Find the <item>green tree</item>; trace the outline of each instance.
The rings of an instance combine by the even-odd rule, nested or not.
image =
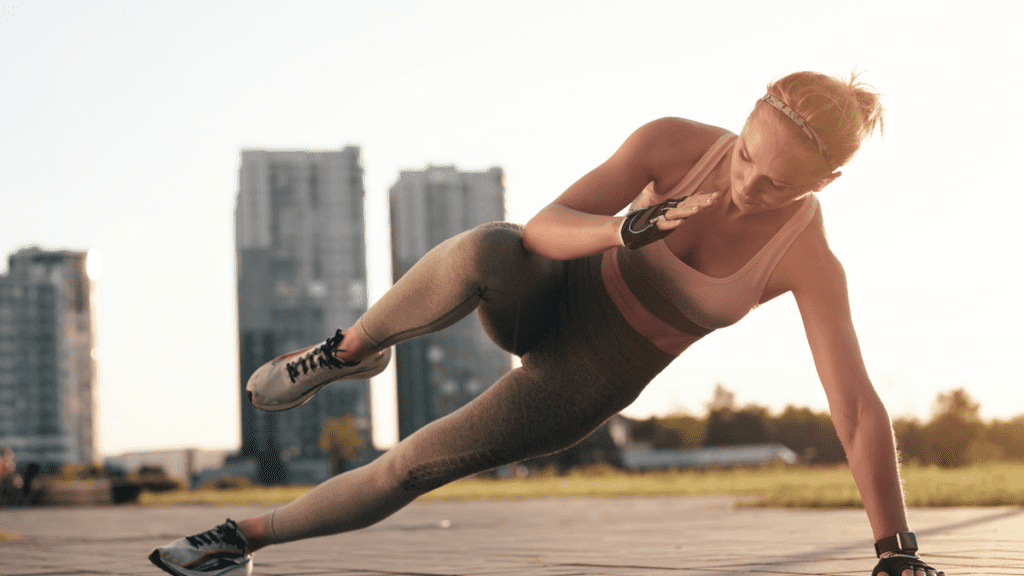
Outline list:
[[[707,422],[701,442],[704,447],[767,443],[773,441],[772,434],[769,428],[770,413],[766,407],[751,404],[739,409],[734,409],[734,395],[719,384],[716,387],[714,399],[708,404],[709,408]]]
[[[827,464],[846,462],[844,449],[828,413],[819,413],[805,407],[796,407],[789,405],[781,414],[771,419],[770,424],[774,439],[799,454],[804,463]]]
[[[646,420],[630,422],[630,434],[634,440],[645,443],[654,449],[679,449],[687,447],[687,437],[683,431],[666,425],[665,418],[651,417]]]
[[[917,419],[908,419],[904,418],[895,420],[893,424],[894,435],[896,439],[896,444],[901,460],[904,464],[924,464],[934,461],[928,451],[928,443],[925,428]]]
[[[933,411],[934,415],[925,428],[928,450],[934,458],[934,462],[942,467],[956,467],[968,465],[977,459],[972,450],[977,454],[977,445],[985,428],[979,416],[979,406],[963,387],[950,392],[938,395]]]
[[[351,415],[346,415],[341,418],[328,417],[324,424],[319,440],[319,446],[322,452],[330,459],[334,475],[345,471],[350,460],[356,457],[365,444],[365,440],[359,432],[355,417]]]
[[[1014,461],[1024,461],[1024,414],[1007,421],[995,420],[986,428],[984,435],[985,442],[998,448],[998,459]]]
[[[706,404],[709,413],[734,410],[735,406],[735,394],[729,390],[721,383],[716,383],[713,393],[713,399]]]
[[[691,449],[699,447],[701,439],[704,433],[706,427],[706,423],[704,419],[685,414],[674,414],[657,419],[661,426],[678,434],[679,440],[675,448]]]

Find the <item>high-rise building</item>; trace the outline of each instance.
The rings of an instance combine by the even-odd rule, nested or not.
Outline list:
[[[511,355],[501,350],[490,341],[475,316],[471,315],[440,332],[397,345],[395,358],[398,393],[399,437],[404,438],[428,423],[452,412],[480,394],[511,368]],[[402,171],[390,190],[393,272],[395,282],[432,248],[450,237],[481,224],[505,219],[503,171],[498,166],[482,171],[462,171],[451,165],[431,165],[422,171]]]
[[[0,446],[10,446],[20,461],[61,464],[92,464],[95,457],[95,406],[96,366],[93,354],[94,340],[90,277],[87,270],[89,252],[44,249],[29,246],[10,254],[7,274],[0,276]]]
[[[262,480],[272,482],[288,480],[273,469],[289,470],[304,461],[324,459],[317,443],[327,418],[353,415],[368,448],[371,434],[369,384],[364,380],[345,380],[322,389],[309,403],[288,411],[269,413],[254,408],[245,395],[245,386],[252,373],[264,363],[280,355],[327,339],[339,328],[347,328],[367,309],[363,172],[360,148],[350,146],[334,151],[270,151],[250,148],[241,151],[236,217],[236,236],[242,417],[242,456],[263,461]]]

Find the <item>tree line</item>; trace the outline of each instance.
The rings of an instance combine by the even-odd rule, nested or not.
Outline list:
[[[846,462],[845,453],[828,413],[790,405],[777,415],[766,407],[755,404],[736,407],[734,395],[719,383],[704,418],[684,414],[650,418],[646,420],[627,420],[632,439],[655,447],[680,449],[762,443],[781,443],[797,453],[803,462],[811,464],[832,464]],[[922,422],[916,419],[899,418],[892,421],[898,450],[903,463],[955,467],[990,461],[1024,461],[1024,414],[1008,420],[981,421],[979,405],[963,387],[937,395],[930,420]]]

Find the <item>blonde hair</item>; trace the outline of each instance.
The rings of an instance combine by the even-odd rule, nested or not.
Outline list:
[[[883,110],[880,101],[880,94],[871,86],[859,80],[860,73],[854,70],[848,80],[814,72],[797,72],[773,81],[768,85],[767,92],[793,109],[809,124],[820,137],[836,167],[841,166],[848,162],[868,137],[878,128],[880,133],[884,133]]]

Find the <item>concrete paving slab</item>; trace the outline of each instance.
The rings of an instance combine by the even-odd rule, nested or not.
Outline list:
[[[875,564],[867,518],[862,510],[789,510],[736,508],[734,497],[661,497],[643,498],[445,502],[415,503],[379,524],[360,531],[265,548],[254,556],[258,576],[354,575],[365,576],[417,575],[422,576],[636,576],[684,574],[688,576],[771,575],[868,575]],[[264,513],[269,508],[256,506],[159,508],[129,505],[87,508],[0,508],[0,531],[22,535],[20,540],[0,542],[0,576],[50,576],[75,574],[164,575],[146,559],[152,548],[231,519],[239,520]],[[1024,508],[988,508],[911,509],[910,522],[922,545],[924,557],[951,576],[984,575],[1024,576]]]

